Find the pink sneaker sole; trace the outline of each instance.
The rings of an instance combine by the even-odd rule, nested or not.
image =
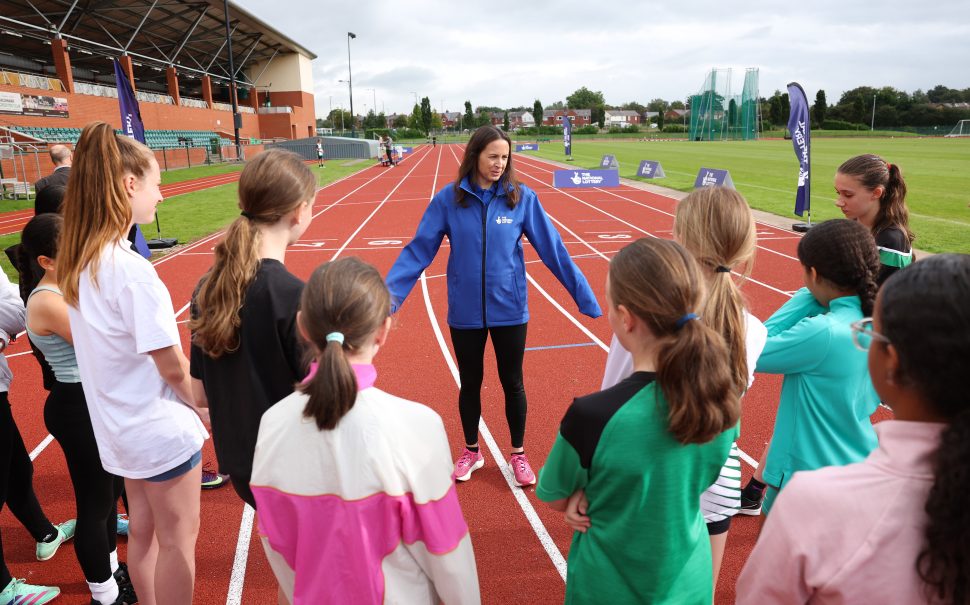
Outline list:
[[[468,471],[464,475],[455,477],[456,481],[463,482],[469,480],[473,472],[483,467],[485,462],[483,457],[482,458],[469,467]]]

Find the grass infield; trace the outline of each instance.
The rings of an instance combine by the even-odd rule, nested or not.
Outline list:
[[[970,253],[970,174],[967,169],[970,152],[970,139],[926,138],[841,139],[818,138],[812,141],[812,222],[843,216],[834,203],[833,177],[838,166],[846,159],[862,153],[874,153],[901,167],[908,191],[907,198],[911,228],[916,234],[915,247],[926,251]],[[728,169],[735,186],[754,208],[785,216],[792,216],[798,168],[791,142],[783,140],[763,140],[747,142],[574,141],[572,149],[575,167],[597,168],[604,153],[615,154],[620,166],[620,175],[683,191],[690,191],[700,167]],[[634,176],[641,160],[660,161],[667,178],[641,179]],[[539,151],[523,153],[558,161],[564,161],[561,139],[540,146]]]
[[[180,195],[159,205],[157,211],[162,230],[162,237],[177,238],[181,246],[191,243],[223,228],[239,215],[237,193],[238,183],[230,183],[195,192]],[[339,162],[327,162],[326,168],[310,167],[317,176],[320,187],[371,166],[370,161],[350,166],[341,166]],[[6,256],[0,253],[0,265],[11,280],[17,282],[18,276]],[[0,250],[20,242],[20,233],[0,236]],[[141,226],[146,239],[156,238],[156,229],[154,223]],[[208,171],[188,178],[196,178],[213,174]],[[165,252],[155,252],[155,257],[169,253]]]

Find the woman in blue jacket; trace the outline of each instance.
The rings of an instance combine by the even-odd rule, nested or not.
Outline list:
[[[588,282],[570,257],[560,237],[541,206],[535,192],[517,180],[512,164],[510,139],[504,132],[490,125],[475,130],[468,144],[455,182],[446,186],[433,197],[412,240],[403,250],[388,274],[387,283],[392,296],[392,310],[399,308],[426,267],[432,262],[444,237],[448,236],[451,249],[447,266],[448,320],[460,376],[459,409],[466,446],[455,466],[455,478],[460,481],[468,480],[473,472],[485,464],[478,442],[485,343],[491,334],[504,395],[512,446],[510,463],[517,485],[533,485],[536,479],[523,450],[527,406],[522,371],[528,319],[525,265],[521,238],[524,234],[545,264],[570,293],[582,313],[594,318],[602,313]]]

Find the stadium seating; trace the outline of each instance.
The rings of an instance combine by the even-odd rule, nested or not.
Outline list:
[[[211,131],[167,130],[145,130],[146,144],[151,148],[176,148],[183,147],[186,141],[190,141],[191,146],[198,147],[210,145],[212,139],[218,139],[219,135]],[[21,126],[12,128],[29,136],[51,142],[69,143],[75,144],[81,133],[81,128],[38,127]]]

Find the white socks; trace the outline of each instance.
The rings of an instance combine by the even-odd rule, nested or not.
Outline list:
[[[103,605],[111,605],[119,598],[119,588],[113,575],[107,581],[99,583],[87,583],[91,592],[93,599]]]
[[[118,554],[116,549],[110,553],[109,556],[110,565],[112,574],[114,574],[119,569]]]

